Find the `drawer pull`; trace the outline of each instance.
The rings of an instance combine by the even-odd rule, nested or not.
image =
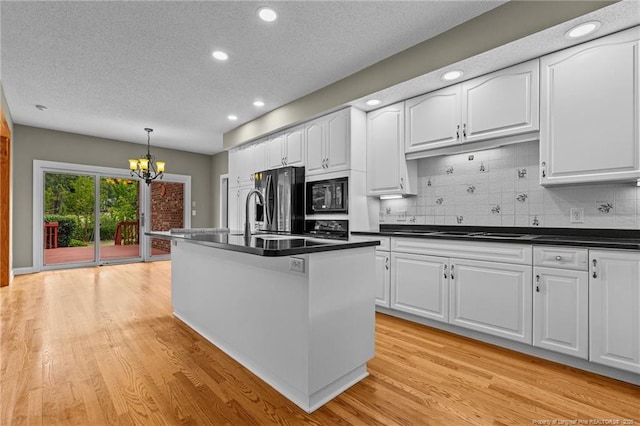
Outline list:
[[[558,255],[555,257],[555,260],[559,261],[562,260],[562,256]]]
[[[453,280],[455,279],[454,274],[454,265],[451,265],[450,279],[451,278]]]
[[[536,275],[536,292],[540,292],[539,281],[540,283],[540,275]]]
[[[598,276],[597,269],[596,271],[597,264],[597,260],[595,259],[594,258],[592,262],[593,268],[593,272],[592,276],[593,278],[597,278]]]
[[[443,276],[444,274],[444,279],[447,279],[447,273],[448,265],[444,264],[446,265],[443,265],[444,272]]]

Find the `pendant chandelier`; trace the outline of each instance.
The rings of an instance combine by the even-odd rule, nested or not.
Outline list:
[[[136,176],[145,181],[147,185],[159,177],[162,178],[165,167],[165,161],[155,161],[155,157],[150,154],[150,133],[154,130],[150,128],[143,129],[147,132],[147,151],[146,155],[138,159],[129,159],[129,165],[131,172],[131,176]]]

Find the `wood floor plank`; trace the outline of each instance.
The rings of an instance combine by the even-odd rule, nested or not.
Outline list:
[[[381,314],[376,315],[376,356],[368,363],[369,376],[310,415],[300,409],[171,314],[171,263],[166,261],[47,272],[16,277],[12,286],[0,288],[0,425],[45,425],[321,425],[529,425],[537,421],[594,422],[599,420],[640,425],[640,387],[603,377]]]

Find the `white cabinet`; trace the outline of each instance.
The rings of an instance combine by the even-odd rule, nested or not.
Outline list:
[[[444,322],[448,322],[449,314],[448,300],[449,280],[448,275],[449,259],[444,257],[431,256],[403,253],[391,253],[391,308],[401,311]]]
[[[622,251],[590,250],[589,255],[590,269],[589,273],[590,351],[590,361],[614,367],[635,373],[640,373],[640,253],[631,251]]]
[[[355,242],[377,240],[382,244],[376,247],[375,276],[375,286],[376,290],[375,301],[376,305],[388,308],[390,307],[390,291],[391,269],[390,238],[388,237],[381,237],[359,236],[351,236],[350,240]]]
[[[228,227],[233,232],[243,232],[244,230],[245,219],[246,197],[253,186],[241,186],[229,190],[228,209]],[[251,231],[253,232],[256,230],[255,225],[255,200],[251,199],[249,216]]]
[[[266,159],[267,151],[267,142],[265,139],[254,144],[253,155],[253,172],[259,172],[267,169],[267,157]]]
[[[367,114],[367,195],[415,194],[417,190],[417,166],[413,160],[408,163],[404,156],[404,103],[399,103],[371,112]]]
[[[305,127],[305,134],[307,147],[306,174],[313,175],[350,169],[350,143],[351,135],[350,110],[344,110],[321,118],[309,123]]]
[[[539,64],[537,59],[486,75],[406,101],[406,131],[405,152],[408,154],[465,143],[506,137],[537,131],[539,127]]]
[[[446,88],[405,101],[406,119],[406,141],[405,152],[409,153],[455,145],[461,143],[461,101],[462,97],[460,84]]]
[[[470,329],[528,344],[532,343],[532,266],[462,259],[451,259],[450,268],[450,323]]]
[[[541,58],[541,86],[540,181],[542,185],[612,181],[631,181],[640,177],[640,80],[639,76],[640,68],[640,26],[551,54]]]
[[[277,168],[287,166],[294,166],[299,167],[304,165],[305,148],[304,127],[300,126],[288,130],[283,133],[278,134],[272,137],[267,143],[266,149],[268,169]]]
[[[588,253],[586,249],[577,249],[561,247],[534,246],[534,257],[533,342],[535,346],[585,359],[588,358],[588,277],[587,268]]]
[[[241,168],[240,152],[240,148],[236,148],[229,150],[228,158],[229,170],[229,187],[232,188],[238,187],[240,184],[240,177],[241,173],[240,166]]]

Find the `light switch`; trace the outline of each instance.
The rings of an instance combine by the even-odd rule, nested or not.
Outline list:
[[[584,223],[584,209],[582,208],[571,208],[570,211],[570,223]]]
[[[196,210],[192,210],[192,216],[196,216]]]

